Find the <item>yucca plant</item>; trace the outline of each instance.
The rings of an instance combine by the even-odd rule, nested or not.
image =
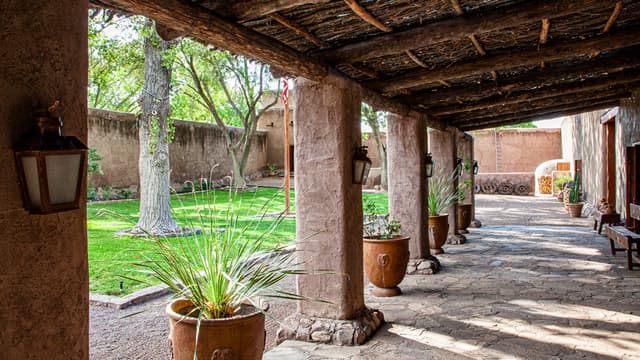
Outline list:
[[[435,174],[429,179],[428,196],[428,209],[430,217],[439,215],[447,209],[458,201],[459,192],[454,187],[454,181],[458,177],[455,169],[448,175],[443,174],[441,170],[437,170]]]
[[[576,172],[575,177],[569,189],[569,203],[574,204],[576,204],[580,202],[580,172]]]
[[[260,296],[300,300],[304,298],[296,294],[274,289],[275,285],[289,275],[303,274],[295,260],[295,252],[282,251],[278,256],[257,256],[267,250],[266,241],[283,219],[282,215],[268,225],[263,222],[266,204],[257,207],[256,215],[252,221],[241,221],[235,213],[231,193],[226,207],[206,201],[214,192],[199,193],[205,201],[197,211],[198,225],[203,231],[193,235],[175,238],[159,237],[151,238],[156,247],[149,252],[140,254],[140,261],[135,263],[141,272],[148,275],[166,285],[177,297],[187,299],[193,306],[183,315],[203,319],[219,319],[233,316],[243,303],[249,303],[264,312],[256,298]],[[223,224],[214,216],[218,211],[225,214]],[[271,251],[283,250],[282,246],[278,246]]]

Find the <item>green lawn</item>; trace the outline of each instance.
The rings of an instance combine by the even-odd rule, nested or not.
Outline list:
[[[139,201],[133,200],[104,204],[88,204],[87,209],[87,217],[90,287],[90,292],[115,295],[127,295],[148,285],[134,282],[123,277],[128,276],[141,277],[132,270],[136,268],[130,263],[137,260],[140,252],[151,249],[154,245],[149,240],[142,238],[115,236],[115,232],[132,227],[136,222],[139,215]],[[230,201],[228,192],[221,191],[173,196],[172,207],[177,221],[182,226],[209,228],[208,224],[203,225],[198,218],[198,211],[208,206],[214,209],[214,221],[219,222],[212,227],[224,227],[225,209],[231,206],[237,216],[240,226],[252,225],[247,233],[250,236],[262,231],[278,219],[272,218],[255,219],[256,215],[267,213],[277,213],[284,210],[284,193],[276,189],[261,188],[255,193],[241,193],[232,196]],[[266,242],[270,245],[293,243],[295,237],[295,219],[284,219]],[[387,194],[365,194],[363,197],[374,201],[383,212],[387,210]],[[124,290],[120,292],[120,281],[123,281]],[[292,192],[292,206],[295,199]]]

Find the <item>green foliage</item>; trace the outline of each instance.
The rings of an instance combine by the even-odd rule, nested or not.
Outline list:
[[[266,166],[266,170],[270,173],[275,173],[277,169],[277,167],[276,165],[271,163],[267,163]]]
[[[93,183],[89,183],[88,185],[87,192],[87,199],[90,201],[95,201],[97,197],[96,193],[96,189],[94,184]]]
[[[89,148],[88,153],[88,164],[87,171],[89,175],[92,174],[101,174],[103,173],[101,168],[100,161],[104,159],[104,157],[99,154],[98,155],[97,149],[93,148]]]
[[[142,89],[144,57],[141,38],[139,34],[142,29],[143,19],[139,17],[127,17],[115,15],[107,10],[91,10],[89,18],[89,68],[88,101],[90,107],[104,109],[127,112],[133,112],[138,109],[137,98]]]
[[[142,274],[147,275],[164,284],[179,297],[187,299],[193,306],[190,313],[186,315],[203,319],[212,319],[230,317],[239,309],[242,303],[249,302],[260,309],[260,304],[254,301],[257,295],[298,300],[303,298],[297,294],[273,289],[276,284],[288,276],[303,274],[295,260],[296,252],[284,252],[276,257],[268,257],[255,262],[255,256],[263,251],[266,239],[277,229],[283,219],[281,216],[275,221],[271,221],[268,227],[257,230],[265,217],[264,210],[269,204],[254,203],[250,210],[255,211],[257,217],[248,223],[241,222],[235,207],[237,203],[230,191],[226,205],[209,198],[216,194],[208,192],[196,209],[199,219],[195,224],[203,229],[202,233],[188,237],[180,236],[173,241],[163,237],[157,237],[152,240],[154,246],[148,251],[141,253],[141,260],[134,263]],[[249,229],[255,230],[253,236],[249,236]],[[222,220],[218,215],[223,213]]]
[[[570,175],[566,174],[557,174],[554,183],[554,185],[557,190],[563,190],[564,186],[568,183],[572,181],[572,177]]]
[[[363,208],[364,232],[366,238],[377,239],[389,239],[400,234],[401,229],[401,225],[398,221],[391,219],[389,213],[382,214],[376,203],[372,200],[365,200]]]
[[[155,244],[148,239],[115,236],[115,232],[129,227],[135,224],[139,216],[139,199],[119,202],[87,205],[87,218],[90,288],[91,293],[126,295],[150,284],[156,285],[160,282],[146,274],[136,272],[137,267],[133,265],[137,259],[137,253],[153,251]],[[256,193],[241,193],[234,197],[232,207],[237,218],[237,225],[248,228],[245,232],[246,238],[255,238],[265,231],[276,221],[281,222],[262,243],[264,251],[272,250],[292,243],[295,239],[295,219],[263,218],[258,225],[253,218],[258,212],[255,208],[256,204],[267,204],[263,211],[267,213],[278,213],[284,211],[284,194],[276,189],[259,188]],[[202,213],[200,204],[206,203],[210,206],[225,209],[227,205],[228,193],[214,189],[211,194],[201,193],[172,196],[171,209],[182,224],[199,224]],[[125,288],[123,292],[119,292],[119,281],[124,277],[134,277],[144,283],[125,280]],[[226,219],[224,212],[211,213],[217,223],[222,224]],[[98,213],[118,213],[117,217],[102,216]],[[166,238],[172,244],[178,244],[178,238]],[[205,202],[208,197],[214,204]]]
[[[520,123],[521,124],[508,125],[497,127],[500,128],[537,128],[537,127],[533,122],[529,121],[530,122]]]
[[[455,168],[449,175],[444,175],[438,167],[429,181],[428,192],[428,210],[430,216],[440,215],[448,208],[458,201],[459,191],[453,188],[454,182],[458,175]]]
[[[580,172],[576,172],[575,177],[572,183],[571,184],[569,194],[569,203],[576,204],[580,202]]]
[[[112,186],[108,185],[104,185],[106,186],[102,187],[102,199],[105,200],[110,200],[112,196],[113,189]]]
[[[133,194],[133,192],[129,189],[126,188],[118,190],[118,195],[123,198],[126,199],[132,196]]]

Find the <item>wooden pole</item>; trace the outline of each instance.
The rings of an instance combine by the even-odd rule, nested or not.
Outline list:
[[[285,215],[288,215],[290,212],[290,156],[289,133],[289,115],[288,98],[287,101],[284,101],[284,149],[284,183],[285,205]]]

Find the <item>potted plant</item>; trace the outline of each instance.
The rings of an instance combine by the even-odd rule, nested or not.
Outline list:
[[[166,285],[178,298],[167,305],[166,311],[170,324],[170,340],[175,360],[197,359],[262,359],[265,343],[265,308],[257,299],[257,295],[301,300],[302,296],[274,289],[274,285],[289,275],[302,273],[297,269],[293,252],[283,252],[277,256],[255,257],[267,247],[266,241],[281,220],[275,221],[268,225],[264,224],[261,217],[246,224],[239,220],[232,204],[230,192],[227,208],[220,210],[211,205],[202,205],[197,214],[204,229],[193,236],[180,236],[176,238],[158,237],[150,239],[155,246],[150,252],[140,254],[141,260],[135,263],[141,272],[148,275]],[[216,214],[223,214],[223,220],[217,220]]]
[[[276,175],[277,167],[276,165],[271,163],[267,163],[266,168],[268,177],[269,176],[274,176]]]
[[[557,194],[557,197],[559,201],[563,201],[564,199],[564,190],[566,185],[571,182],[572,179],[570,175],[564,174],[558,174],[555,179],[554,184],[555,189]]]
[[[442,247],[446,241],[449,227],[448,220],[448,214],[444,213],[451,205],[455,204],[458,199],[458,193],[453,188],[453,183],[457,176],[455,168],[449,175],[445,175],[438,171],[429,179],[428,196],[428,211],[429,213],[428,226],[430,246],[434,254],[439,254],[444,253]]]
[[[472,204],[465,204],[464,201],[466,197],[466,193],[467,189],[471,187],[471,180],[466,180],[460,184],[457,191],[458,199],[456,208],[457,210],[457,225],[459,232],[463,234],[468,233],[466,229],[470,226],[472,219]]]
[[[565,205],[568,212],[571,217],[581,217],[581,214],[584,203],[580,202],[580,172],[576,172],[575,178],[568,189],[568,201]]]
[[[387,297],[399,295],[401,291],[398,285],[404,278],[409,258],[409,237],[400,235],[401,226],[399,222],[389,218],[389,214],[380,215],[375,203],[368,201],[365,205],[363,251],[365,271],[369,280],[376,287],[372,292],[373,296]]]

